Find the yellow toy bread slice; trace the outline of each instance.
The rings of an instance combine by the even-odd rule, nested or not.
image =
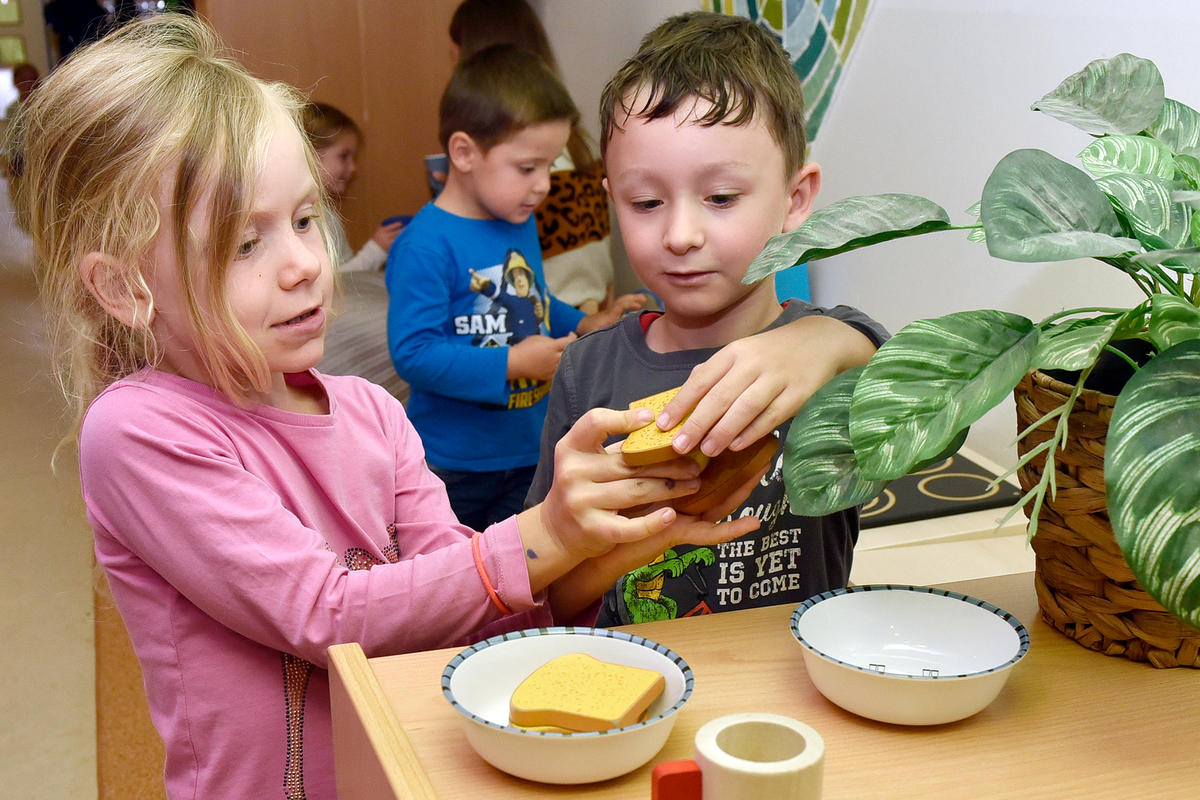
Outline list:
[[[553,659],[535,670],[518,685],[510,698],[510,723],[516,726],[572,732],[603,731],[632,724],[640,720],[645,711],[664,690],[666,680],[659,671],[605,662],[583,653],[568,653]]]
[[[632,466],[641,466],[666,461],[680,456],[671,446],[672,441],[687,418],[686,416],[670,429],[662,432],[654,420],[629,434],[622,444],[622,453],[626,463]],[[629,403],[629,409],[649,408],[653,411],[656,419],[668,402],[675,397],[681,387],[677,387]],[[702,470],[706,465],[709,458],[697,449],[686,455],[697,461]]]

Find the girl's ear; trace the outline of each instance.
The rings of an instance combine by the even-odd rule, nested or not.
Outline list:
[[[805,163],[797,172],[788,183],[789,201],[785,221],[781,232],[788,232],[798,227],[808,218],[821,185],[821,171],[819,165],[814,162]]]
[[[84,255],[79,268],[81,278],[90,293],[105,311],[128,327],[149,329],[154,317],[153,302],[146,287],[140,281],[132,280],[132,274],[115,259],[105,254],[94,251]]]
[[[450,135],[447,144],[447,155],[451,164],[456,171],[464,173],[470,172],[475,163],[484,154],[475,141],[468,133],[457,131]]]

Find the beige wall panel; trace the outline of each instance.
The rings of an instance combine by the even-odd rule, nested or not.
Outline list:
[[[422,159],[425,154],[437,152],[437,101],[452,68],[447,27],[457,0],[400,3],[393,0],[357,0],[333,3],[297,0],[269,5],[231,0],[211,0],[203,5],[205,16],[252,71],[263,77],[285,81],[309,93],[315,99],[335,104],[356,119],[364,131],[366,145],[360,156],[359,171],[343,207],[350,243],[360,246],[384,217],[400,213],[414,213],[429,197]]]

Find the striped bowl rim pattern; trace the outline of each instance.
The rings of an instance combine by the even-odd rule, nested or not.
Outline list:
[[[796,608],[790,619],[790,628],[793,635],[805,648],[825,659],[858,671],[895,679],[925,681],[941,681],[973,677],[1005,670],[1023,658],[1029,648],[1030,643],[1028,630],[1015,616],[993,604],[977,598],[949,590],[920,586],[896,584],[870,584],[827,591],[807,599]],[[966,602],[981,608],[1003,619],[1017,634],[1019,641],[1018,650],[1010,659],[994,667],[969,673],[938,675],[911,675],[896,673],[882,673],[838,659],[813,646],[800,635],[798,627],[802,615],[822,601],[841,595],[874,591],[904,591],[941,596]]]

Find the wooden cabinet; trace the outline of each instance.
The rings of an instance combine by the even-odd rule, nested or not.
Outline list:
[[[243,0],[205,0],[197,8],[252,71],[261,77],[288,82],[316,99],[340,107],[360,124],[366,141],[359,160],[359,170],[342,209],[350,242],[357,248],[386,216],[414,212],[429,199],[422,156],[441,151],[437,139],[437,110],[439,98],[453,67],[447,26],[458,0],[425,0],[419,3],[398,3],[393,0],[293,0],[283,3],[248,3]]]

